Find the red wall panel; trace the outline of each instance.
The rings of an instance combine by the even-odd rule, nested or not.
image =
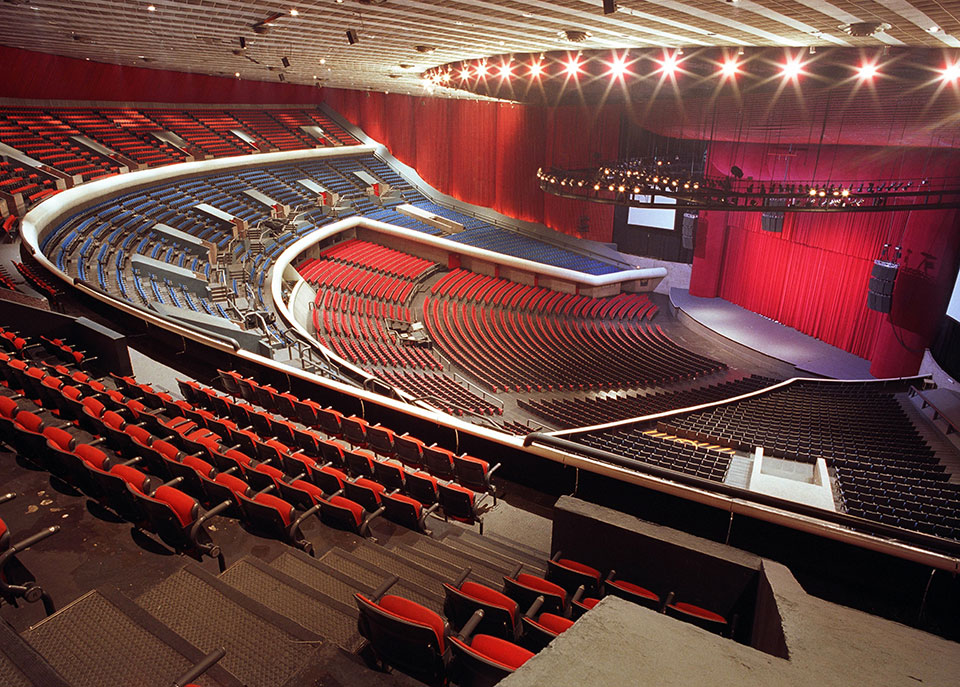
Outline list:
[[[543,223],[561,232],[576,234],[581,214],[589,217],[590,239],[611,241],[613,208],[582,201],[557,198],[541,192],[535,175],[538,168],[554,165],[584,167],[601,160],[615,159],[618,151],[620,110],[617,106],[590,110],[572,105],[553,109],[483,101],[451,99],[326,89],[324,98],[329,105],[385,144],[398,159],[415,168],[423,179],[440,190],[466,202],[491,207],[512,217]]]
[[[313,104],[322,101],[322,89],[308,86],[247,80],[102,63],[0,46],[0,96],[9,98],[171,103]]]

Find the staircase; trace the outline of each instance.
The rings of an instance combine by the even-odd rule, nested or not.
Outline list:
[[[939,462],[945,466],[950,482],[960,482],[960,450],[940,429],[931,418],[920,409],[919,405],[922,401],[919,396],[911,397],[905,394],[897,394],[896,397],[903,410],[921,436],[934,452]]]
[[[367,540],[358,540],[350,550],[334,546],[316,559],[290,547],[269,563],[254,556],[243,557],[217,576],[192,562],[134,599],[112,588],[95,589],[24,632],[19,639],[47,673],[62,678],[63,683],[4,677],[4,663],[0,660],[0,683],[15,685],[56,685],[60,687],[149,686],[166,687],[208,652],[224,646],[226,656],[197,682],[203,687],[291,687],[316,684],[357,684],[388,687],[420,684],[397,672],[383,674],[366,668],[359,656],[365,642],[358,633],[355,593],[369,594],[395,574],[401,578],[389,592],[414,600],[442,615],[445,582],[454,583],[469,566],[469,579],[501,590],[503,577],[513,574],[521,565],[524,572],[544,576],[548,554],[494,535],[482,536],[454,526],[440,541],[426,536],[397,537],[390,549]]]

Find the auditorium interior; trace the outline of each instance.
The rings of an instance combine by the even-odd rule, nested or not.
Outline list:
[[[960,6],[941,0],[558,0],[153,0],[0,1],[0,571],[0,684],[12,687],[321,687],[667,685],[955,685],[960,674]]]

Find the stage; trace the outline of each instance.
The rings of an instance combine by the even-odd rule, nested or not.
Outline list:
[[[719,335],[771,357],[793,365],[802,373],[839,379],[872,379],[869,369],[870,361],[854,355],[720,298],[703,298],[690,295],[687,289],[671,288],[670,293],[671,304],[688,317]]]

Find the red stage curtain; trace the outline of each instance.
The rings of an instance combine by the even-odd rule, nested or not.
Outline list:
[[[913,375],[943,311],[951,273],[955,268],[960,237],[957,212],[946,210],[859,214],[827,213],[786,213],[782,233],[762,232],[759,213],[701,212],[701,230],[705,220],[708,228],[698,238],[690,292],[704,296],[716,295],[873,361],[872,372],[879,376]],[[950,176],[957,167],[959,154],[942,150],[852,146],[799,147],[788,152],[781,146],[714,143],[709,148],[709,163],[715,173],[725,173],[736,163],[749,177],[789,181],[916,178]],[[866,309],[866,294],[871,267],[883,243],[904,246],[903,269],[894,292],[894,311],[889,317]],[[934,256],[932,264],[922,255]]]
[[[322,89],[309,86],[248,80],[102,63],[0,46],[0,97],[29,99],[177,103],[314,104],[323,100]]]

